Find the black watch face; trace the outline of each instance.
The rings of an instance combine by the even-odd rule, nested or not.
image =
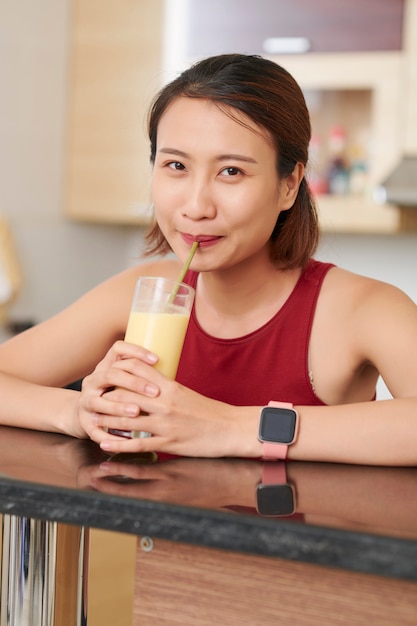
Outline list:
[[[259,434],[262,441],[277,443],[289,444],[293,442],[295,434],[296,424],[296,411],[288,408],[266,407],[262,409],[260,424],[260,432]]]
[[[257,488],[257,509],[259,514],[263,516],[288,516],[294,514],[294,493],[291,485],[287,484],[281,485],[259,485]]]

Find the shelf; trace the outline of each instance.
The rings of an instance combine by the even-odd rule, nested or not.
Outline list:
[[[150,224],[153,213],[153,207],[151,203],[139,202],[122,203],[121,201],[120,205],[110,205],[106,206],[106,210],[99,211],[75,210],[68,212],[66,216],[69,220],[83,223],[116,225],[129,226],[146,226]]]
[[[392,205],[378,204],[369,199],[356,196],[339,196],[323,195],[316,198],[321,229],[326,233],[363,234],[395,234],[406,231],[417,232],[417,208],[400,208]],[[68,216],[72,220],[87,223],[96,223],[112,225],[139,226],[147,227],[150,223],[151,209],[145,210],[145,206],[142,211],[138,211],[134,213],[108,213],[99,215],[91,214],[84,214]]]
[[[380,205],[367,198],[343,196],[327,196],[323,195],[316,198],[322,232],[348,233],[355,234],[394,234],[403,231],[402,210],[392,205]]]

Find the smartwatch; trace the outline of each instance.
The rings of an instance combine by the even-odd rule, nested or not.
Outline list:
[[[286,464],[281,462],[274,464],[265,463],[262,470],[262,482],[257,486],[256,493],[256,506],[258,514],[265,516],[290,516],[295,512],[296,506],[295,488],[291,484],[287,482],[286,471]]]
[[[262,458],[268,460],[285,460],[287,456],[288,448],[296,439],[298,431],[298,414],[291,403],[273,402],[272,400],[268,405],[261,410],[258,439],[263,445]]]

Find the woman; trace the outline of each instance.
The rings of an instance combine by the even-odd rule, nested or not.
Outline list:
[[[404,294],[394,287],[312,260],[319,239],[316,214],[305,176],[310,136],[309,116],[300,87],[282,67],[256,56],[224,55],[198,62],[160,92],[150,112],[149,131],[153,167],[152,190],[156,222],[148,237],[148,255],[173,251],[177,258],[151,260],[121,273],[92,290],[60,314],[0,346],[1,423],[58,432],[95,439],[106,452],[161,452],[186,456],[276,458],[393,465],[417,464],[417,306]],[[200,243],[186,279],[196,287],[196,298],[176,381],[168,380],[153,367],[158,357],[123,340],[135,283],[140,275],[177,277],[195,239]],[[383,377],[394,399],[375,402],[375,389],[379,374]],[[113,429],[151,432],[152,437],[132,440],[107,433]],[[260,441],[258,435],[262,407],[272,402],[281,406],[261,418],[267,444]],[[292,445],[276,427],[284,424],[295,431]],[[82,377],[82,392],[62,387]]]

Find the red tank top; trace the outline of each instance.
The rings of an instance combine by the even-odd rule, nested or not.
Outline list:
[[[176,379],[186,386],[208,397],[234,405],[246,406],[265,405],[271,400],[291,402],[296,405],[321,405],[325,404],[314,394],[309,376],[308,353],[312,324],[317,301],[324,277],[333,265],[311,260],[301,275],[288,299],[272,319],[255,331],[241,337],[230,339],[217,338],[209,335],[200,327],[193,308],[190,319]],[[184,281],[195,287],[197,282],[198,273],[188,271]]]

